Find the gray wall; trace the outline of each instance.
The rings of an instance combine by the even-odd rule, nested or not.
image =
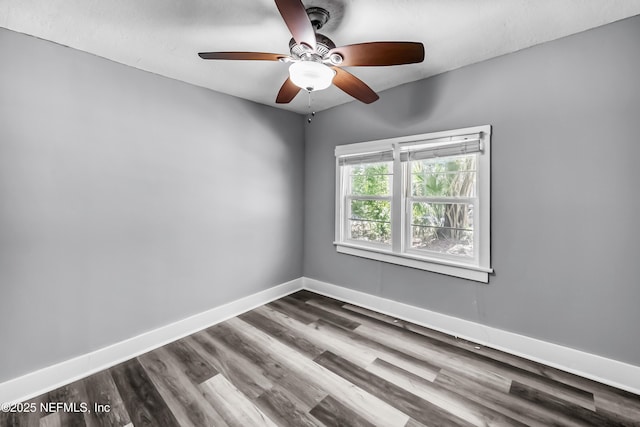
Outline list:
[[[640,209],[640,86],[638,78],[640,71],[640,17],[633,18],[383,92],[379,101],[368,106],[355,102],[317,114],[312,124],[306,127],[305,244],[304,270],[305,276],[626,362],[640,366],[640,309],[639,215]],[[332,244],[334,225],[334,147],[341,144],[486,124],[492,124],[492,262],[495,272],[488,285],[336,253]]]
[[[34,38],[0,29],[0,280],[0,382],[122,340],[302,275],[304,130],[300,116],[167,79]]]

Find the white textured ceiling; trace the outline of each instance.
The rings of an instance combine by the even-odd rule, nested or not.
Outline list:
[[[0,0],[0,26],[65,45],[144,70],[261,103],[303,113],[308,111],[308,98],[304,90],[288,105],[275,105],[275,97],[288,74],[286,63],[264,61],[204,61],[196,55],[203,51],[250,51],[288,53],[288,43],[291,37],[272,0]],[[388,67],[350,67],[350,71],[378,91],[572,34],[640,13],[640,0],[302,0],[306,6],[320,6],[330,11],[332,19],[320,32],[330,37],[338,46],[369,41],[417,41],[425,44],[426,58],[425,63]],[[318,111],[354,100],[335,87],[312,93],[313,110]]]

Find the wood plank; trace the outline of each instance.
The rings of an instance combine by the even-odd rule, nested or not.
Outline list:
[[[59,413],[52,413],[50,414],[45,416],[39,419],[39,426],[42,427],[63,427],[63,425],[61,419],[61,414]]]
[[[86,427],[85,415],[83,405],[88,405],[86,394],[82,381],[77,381],[68,385],[59,388],[48,393],[47,401],[53,404],[65,403],[70,405],[68,410],[61,409],[56,411],[60,416],[60,421],[62,425],[70,427]]]
[[[432,339],[437,341],[463,349],[470,353],[487,356],[493,359],[503,361],[513,366],[528,370],[534,374],[546,376],[552,378],[552,373],[547,371],[554,369],[501,351],[495,350],[477,343],[423,326],[419,325],[391,316],[351,304],[343,304],[340,308],[342,311],[350,313],[353,318],[352,320],[371,325],[383,325],[390,326],[415,333]],[[560,377],[564,374],[571,376],[573,375],[561,371],[553,370],[558,372]],[[316,303],[314,299],[310,299],[307,303],[312,304]]]
[[[190,338],[192,347],[215,367],[218,372],[222,374],[245,394],[251,398],[256,398],[273,386],[272,382],[262,375],[262,371],[245,358],[230,350],[222,343],[216,340],[206,332],[202,331],[191,336]]]
[[[277,382],[271,390],[271,391],[279,389],[286,390],[286,394],[291,397],[296,405],[302,408],[307,412],[327,396],[328,391],[312,383],[310,383],[300,376],[295,372],[290,372],[289,374]]]
[[[482,363],[490,365],[492,370],[503,373],[513,379],[545,392],[552,393],[562,397],[566,401],[570,402],[592,411],[595,411],[595,403],[593,393],[589,391],[543,376],[535,374],[517,367],[510,366],[501,361],[487,359],[486,356],[482,356]]]
[[[29,406],[29,412],[21,411],[23,412],[16,412],[8,411],[6,412],[0,411],[0,427],[38,427],[40,423],[41,415],[45,415],[40,410],[40,404],[46,396],[41,395],[23,402]],[[34,403],[36,408],[31,407]],[[18,410],[16,406],[15,410]],[[33,411],[30,409],[36,409]]]
[[[396,385],[415,395],[420,397],[438,406],[472,424],[478,426],[524,426],[525,424],[483,406],[457,393],[453,392],[402,369],[382,360],[377,360],[366,370]]]
[[[238,316],[241,319],[275,338],[310,358],[314,358],[323,352],[325,349],[318,347],[308,340],[302,335],[278,323],[254,310]]]
[[[229,350],[245,358],[252,364],[259,368],[263,376],[273,382],[284,377],[287,373],[285,369],[271,356],[269,351],[259,348],[244,340],[239,336],[234,328],[227,321],[206,330],[206,332],[216,340],[226,345]]]
[[[12,412],[6,411],[4,412],[0,411],[0,427],[20,427],[29,425],[25,423],[26,417],[24,413]],[[35,424],[36,427],[39,425]]]
[[[393,328],[401,329],[413,332],[435,339],[444,343],[460,347],[475,352],[480,351],[476,349],[477,344],[431,329],[408,322],[398,318],[379,313],[357,306],[349,304],[345,304],[327,297],[317,295],[317,297],[310,297],[306,302],[307,304],[317,306],[331,312],[359,323],[377,327],[389,328],[390,333],[394,333]]]
[[[268,417],[222,375],[219,374],[203,383],[200,387],[205,398],[212,406],[216,408],[229,426],[236,427],[277,427],[275,423]],[[218,424],[200,424],[207,425],[218,426]]]
[[[527,425],[562,427],[577,427],[582,425],[567,417],[558,416],[528,401],[520,399],[506,392],[502,392],[478,382],[472,377],[466,377],[459,372],[442,370],[434,382],[455,393],[460,394],[477,403]]]
[[[400,330],[393,334],[388,326],[381,326],[361,325],[355,332],[371,337],[386,334],[382,339],[391,340],[389,344],[405,350],[417,357],[422,353],[433,359],[435,363],[454,370],[482,372],[491,372],[499,375],[507,379],[516,380],[544,391],[561,394],[564,399],[594,411],[595,405],[592,393],[530,372],[480,354],[476,354],[464,349],[404,330]],[[501,386],[498,382],[495,386]]]
[[[140,363],[147,373],[150,379],[181,426],[225,426],[226,424],[216,411],[202,395],[200,391],[180,368],[181,367],[169,351],[165,348],[160,348],[138,357]]]
[[[328,426],[363,427],[375,427],[375,424],[369,422],[333,397],[330,394],[311,410],[310,413],[312,415],[323,423]]]
[[[473,361],[455,354],[450,354],[446,350],[425,342],[418,336],[409,332],[399,331],[395,334],[389,332],[388,328],[374,327],[362,324],[355,332],[373,341],[377,341],[389,347],[397,349],[413,357],[440,367],[440,368],[472,375],[485,386],[507,393],[511,384],[511,379],[503,375],[487,369],[487,367]]]
[[[340,310],[349,312],[353,315],[352,320],[367,324],[381,322],[391,326],[410,331],[466,350],[484,359],[490,359],[504,364],[506,369],[513,367],[529,372],[539,377],[565,384],[576,389],[594,394],[599,393],[606,394],[608,389],[618,390],[601,383],[544,365],[540,363],[485,346],[457,337],[406,321],[350,304],[344,304],[340,306]],[[322,305],[326,297],[318,295],[317,297],[307,296],[307,304],[317,304],[320,300]],[[335,300],[330,302],[335,308]],[[589,402],[586,406],[593,409]],[[556,384],[550,383],[552,387]],[[638,395],[633,395],[637,399]]]
[[[619,426],[620,424],[612,420],[610,420],[593,411],[591,411],[580,406],[564,400],[560,397],[534,388],[516,381],[513,381],[510,394],[531,402],[540,407],[545,408],[552,413],[569,417],[587,425],[603,427],[612,426]]]
[[[604,409],[597,409],[596,412],[603,417],[609,421],[614,423],[614,425],[627,426],[640,427],[640,417],[636,416],[629,417],[627,413],[621,412],[614,412]]]
[[[413,394],[402,388],[363,369],[343,358],[329,352],[325,352],[314,360],[315,362],[391,405],[419,422],[430,424],[453,426],[470,426],[473,425],[436,405]]]
[[[361,342],[369,349],[374,351],[373,356],[380,359],[385,360],[426,379],[433,381],[439,372],[440,367],[428,362],[416,358],[400,351],[395,348],[387,346],[376,341],[350,331],[345,331],[338,328],[331,328],[330,324],[323,321],[323,319],[319,319],[308,326],[322,326],[336,334],[341,336],[343,342]],[[327,311],[341,310],[341,303],[328,297],[322,297],[320,304]],[[326,349],[353,361],[349,356],[334,347]],[[310,294],[307,304],[314,304],[318,303],[317,294],[309,293]],[[343,310],[339,314],[348,317],[354,315],[353,313]],[[369,363],[358,363],[365,368]],[[504,384],[504,389],[507,390],[510,383]],[[364,316],[357,318],[360,321],[364,320]]]
[[[250,355],[251,359],[269,358],[269,362],[262,362],[257,365],[253,363],[242,354],[232,350],[224,343],[220,341],[217,335],[213,336],[204,332],[191,337],[196,338],[199,344],[192,344],[193,348],[198,348],[200,344],[207,348],[206,353],[212,358],[212,362],[226,378],[232,377],[230,381],[254,402],[267,391],[272,390],[279,386],[293,393],[298,400],[304,403],[305,411],[311,408],[327,395],[326,391],[306,381],[294,372],[287,370],[285,375],[281,377],[270,375],[268,371],[269,366],[276,366],[279,362],[267,356],[269,350],[260,356],[261,350],[252,349]],[[242,340],[242,337],[235,336],[233,340]],[[284,368],[279,366],[279,370]],[[227,331],[231,335],[235,335]]]
[[[333,329],[329,328],[321,328],[319,323],[313,323],[309,325],[303,324],[281,312],[268,306],[264,306],[256,309],[255,311],[295,333],[323,350],[329,350],[346,358],[362,367],[366,367],[376,359],[378,355],[365,345],[359,343],[351,340],[345,340],[340,336],[332,333]]]
[[[86,416],[87,426],[94,426],[109,427],[114,426],[121,427],[131,423],[131,420],[111,375],[109,371],[101,371],[85,379],[84,383],[88,401],[92,408],[91,413]],[[96,412],[93,408],[95,403],[103,405],[109,405],[109,411]]]
[[[317,307],[360,324],[374,322],[380,322],[376,318],[365,315],[358,312],[347,309],[345,304],[334,301],[327,298],[318,296],[319,297],[311,297],[305,301],[306,304]]]
[[[351,331],[336,327],[320,319],[315,323],[317,330],[330,334],[338,340],[346,343],[357,344],[367,349],[375,359],[364,367],[369,366],[377,360],[384,360],[413,373],[416,375],[429,381],[433,381],[436,377],[440,370],[440,367],[426,361],[419,359],[373,340],[358,334]],[[341,356],[342,354],[331,351]],[[344,357],[349,360],[351,357]]]
[[[594,396],[595,403],[597,412],[603,414],[609,415],[611,418],[630,425],[640,426],[640,396],[623,390],[615,389],[611,387],[602,385],[602,387],[598,390]]]
[[[356,316],[356,319],[360,319],[369,322],[380,323],[397,328],[413,332],[452,345],[458,346],[467,349],[478,344],[464,340],[457,337],[409,322],[402,319],[391,316],[351,304],[344,304],[341,309],[351,313]],[[314,302],[310,301],[307,303],[311,304]]]
[[[319,316],[315,316],[302,310],[300,310],[279,300],[276,300],[264,306],[278,311],[290,318],[294,319],[303,324],[309,324],[317,320]]]
[[[330,311],[324,310],[323,308],[305,303],[294,298],[289,297],[285,297],[280,300],[285,305],[313,315],[320,319],[346,329],[352,330],[359,326],[360,322],[355,322],[343,316],[338,315]]]
[[[292,391],[283,387],[276,385],[270,390],[265,391],[256,401],[257,406],[279,426],[284,427],[310,427],[321,426],[322,424],[312,417],[308,415],[309,406]]]
[[[239,319],[231,319],[227,321],[246,341],[254,343],[274,355],[283,366],[300,377],[304,382],[331,392],[334,396],[339,396],[342,403],[361,415],[370,422],[388,427],[403,426],[408,421],[409,417],[386,402],[366,392],[362,389],[349,382],[344,378],[321,366],[287,346]]]
[[[119,365],[110,369],[111,374],[133,424],[137,427],[148,426],[161,426],[166,427],[179,426],[176,419],[149,378],[146,372],[136,359],[132,359]]]
[[[320,294],[318,294],[304,289],[299,291],[298,291],[291,294],[288,296],[290,297],[298,299],[300,301],[305,302],[311,298],[317,297]]]
[[[178,362],[183,367],[183,371],[192,382],[199,384],[209,379],[218,374],[218,371],[203,357],[190,346],[189,341],[185,339],[180,340],[169,344],[165,347],[175,358]]]

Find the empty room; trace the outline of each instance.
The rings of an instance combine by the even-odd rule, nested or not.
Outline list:
[[[0,0],[0,426],[329,426],[640,426],[640,166],[640,0]]]

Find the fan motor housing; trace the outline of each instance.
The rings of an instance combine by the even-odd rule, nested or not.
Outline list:
[[[315,54],[323,58],[328,54],[330,50],[335,48],[336,46],[334,42],[323,34],[316,33],[316,49]],[[297,59],[301,59],[307,56],[311,53],[307,46],[297,44],[295,40],[292,38],[289,43],[289,48],[292,56]]]

